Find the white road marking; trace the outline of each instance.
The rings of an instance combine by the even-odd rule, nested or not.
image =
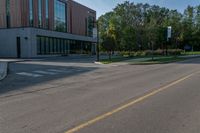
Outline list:
[[[44,76],[43,75],[30,73],[24,72],[19,72],[21,73],[16,73],[16,74],[24,76],[35,77],[35,78],[40,77]]]
[[[85,70],[77,69],[72,70],[75,71],[80,72]]]
[[[34,71],[35,73],[44,74],[50,75],[54,75],[59,74],[54,72],[41,71]]]
[[[71,70],[61,70],[51,69],[46,70],[48,71],[61,73],[71,73]]]
[[[79,69],[48,69],[45,71],[40,70],[29,72],[22,72],[16,73],[16,74],[24,76],[35,77],[35,78],[44,76],[45,75],[56,75],[60,73],[69,73],[67,74],[75,72],[81,72],[85,70]]]
[[[71,69],[57,69],[59,70],[53,69],[48,69],[48,71],[56,72],[68,74],[73,72],[73,70]]]

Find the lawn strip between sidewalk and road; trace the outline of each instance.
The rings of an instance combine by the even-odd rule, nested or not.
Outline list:
[[[130,64],[135,65],[145,65],[160,64],[164,64],[176,62],[183,61],[187,58],[175,57],[163,57],[165,58],[161,57],[163,58],[157,58],[146,60],[140,61],[136,61],[130,62]]]

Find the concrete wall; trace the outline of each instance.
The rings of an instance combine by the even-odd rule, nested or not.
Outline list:
[[[29,57],[32,55],[28,52],[31,51],[29,45],[30,47],[30,41],[25,39],[25,37],[30,36],[30,30],[20,29],[0,29],[0,57],[17,57],[17,42],[16,38],[19,37],[21,38],[21,56],[24,57]]]
[[[0,57],[17,57],[17,47],[16,38],[19,37],[20,37],[21,41],[21,56],[22,58],[41,57],[45,57],[43,56],[37,55],[37,35],[44,36],[61,38],[65,39],[78,40],[92,42],[96,42],[96,40],[90,37],[88,37],[66,33],[57,32],[53,31],[46,30],[34,28],[15,28],[11,29],[0,29]]]
[[[14,43],[16,44],[16,37],[15,39],[16,33],[11,33],[7,30],[0,30],[0,57],[15,57],[17,56],[16,51],[16,45],[13,45]]]

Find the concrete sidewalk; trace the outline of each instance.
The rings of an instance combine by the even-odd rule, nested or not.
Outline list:
[[[7,75],[8,63],[6,62],[0,62],[0,81],[4,79]]]
[[[136,63],[144,61],[147,61],[153,58],[151,57],[145,57],[143,58],[136,58],[122,61],[118,62],[116,62],[108,64],[106,65],[112,65],[110,64],[117,66],[125,65],[129,65],[131,63]],[[200,58],[200,55],[182,55],[177,57],[189,59],[192,58]],[[169,58],[171,57],[154,57],[154,59]]]
[[[200,55],[182,55],[178,57],[187,58],[191,58],[200,57]]]
[[[39,61],[44,59],[43,58],[39,59],[12,59],[7,58],[9,59],[0,59],[0,62],[4,62],[11,63],[19,62],[32,61],[38,61],[39,60]]]

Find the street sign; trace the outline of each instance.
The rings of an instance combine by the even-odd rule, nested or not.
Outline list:
[[[170,26],[168,26],[167,31],[167,41],[170,37],[171,39],[172,33],[172,27]]]

